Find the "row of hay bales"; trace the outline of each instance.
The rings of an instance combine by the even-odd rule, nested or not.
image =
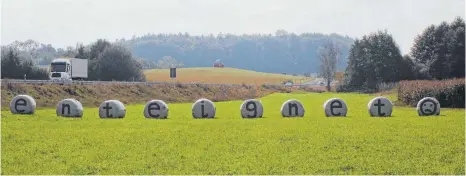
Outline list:
[[[369,101],[367,106],[370,116],[375,117],[387,117],[391,116],[393,109],[393,105],[390,100],[384,97],[376,97]],[[15,114],[34,114],[36,107],[36,102],[34,98],[28,95],[18,95],[11,100],[10,105],[10,111]],[[117,100],[107,100],[99,105],[99,118],[124,118],[126,114],[126,109],[123,103]],[[56,116],[71,117],[82,117],[84,108],[78,100],[74,99],[64,99],[57,104],[56,111]],[[192,116],[195,118],[214,118],[216,113],[216,108],[213,102],[209,99],[201,98],[194,102],[192,106]],[[169,109],[167,104],[161,100],[151,100],[145,106],[143,113],[146,118],[168,118]],[[345,117],[348,111],[348,107],[342,99],[336,98],[331,98],[325,102],[323,106],[326,117]],[[243,118],[259,118],[263,116],[264,109],[261,101],[254,99],[248,99],[241,104],[240,109],[240,113]],[[417,111],[419,116],[440,115],[440,104],[435,98],[427,97],[419,101],[417,105]],[[291,99],[283,103],[280,110],[283,117],[303,117],[305,112],[305,108],[299,100]]]

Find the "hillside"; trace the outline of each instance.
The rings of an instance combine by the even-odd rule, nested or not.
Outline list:
[[[204,67],[199,68],[178,68],[176,81],[185,83],[194,82],[201,83],[236,84],[254,84],[258,85],[266,83],[273,84],[279,84],[283,82],[283,81],[292,80],[296,83],[300,83],[311,78],[297,76],[269,73],[257,72],[253,71],[234,68],[224,68]],[[146,76],[147,81],[171,81],[169,74],[169,69],[151,69],[144,72]]]
[[[192,36],[188,34],[150,34],[139,37],[134,37],[129,40],[122,39],[121,42],[132,50],[133,56],[152,62],[162,59],[165,56],[170,56],[179,61],[183,62],[185,67],[210,67],[215,60],[219,59],[224,63],[226,67],[231,67],[262,72],[279,73],[293,73],[298,74],[319,72],[319,61],[317,57],[317,52],[319,48],[329,41],[335,42],[339,47],[341,51],[341,59],[338,65],[339,71],[344,70],[347,64],[347,58],[349,49],[354,40],[348,37],[336,34],[326,35],[318,33],[306,33],[298,35],[284,31],[278,31],[275,35],[268,34],[246,35],[239,35],[223,34],[216,36],[211,35],[207,36]]]
[[[122,38],[114,42],[127,47],[135,58],[141,60],[144,68],[156,68],[152,66],[165,56],[170,56],[179,62],[183,63],[184,67],[211,67],[214,61],[219,60],[227,67],[237,68],[261,72],[294,74],[315,73],[319,71],[319,62],[317,55],[319,48],[329,41],[336,43],[340,49],[341,55],[337,68],[342,71],[346,68],[349,49],[355,40],[346,36],[335,34],[326,35],[318,33],[307,33],[299,34],[289,33],[285,31],[277,31],[274,35],[270,34],[249,34],[239,35],[225,34],[201,36],[192,36],[187,33],[181,34],[149,34],[129,39]],[[55,48],[51,45],[42,43],[32,40],[28,40],[22,42],[18,41],[7,45],[2,45],[2,51],[6,51],[7,47],[13,47],[18,49],[18,53],[21,58],[30,59],[37,65],[49,65],[52,59],[59,57],[76,57],[78,54],[78,48],[71,47],[63,48]],[[90,57],[91,49],[94,56],[96,52],[103,52],[104,43],[96,48],[90,49],[94,43],[83,45],[84,49],[81,57]]]

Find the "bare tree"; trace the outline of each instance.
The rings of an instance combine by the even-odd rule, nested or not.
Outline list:
[[[330,41],[318,50],[318,56],[320,60],[320,74],[326,81],[327,82],[326,87],[329,92],[331,89],[330,84],[334,78],[335,77],[336,67],[340,55],[340,51],[337,45],[331,41]]]
[[[180,68],[184,67],[184,63],[183,62],[179,62],[174,58],[170,56],[165,56],[160,60],[158,60],[156,64],[157,66],[157,68],[171,68],[175,67]]]

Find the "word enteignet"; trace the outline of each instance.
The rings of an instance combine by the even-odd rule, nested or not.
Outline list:
[[[392,115],[393,105],[391,101],[384,97],[376,97],[369,101],[367,106],[370,117],[389,117]],[[78,100],[70,98],[61,101],[57,104],[56,111],[56,116],[80,118],[83,116],[83,106]],[[100,118],[124,118],[126,114],[126,109],[123,103],[117,100],[107,100],[100,104],[98,112]],[[26,95],[18,95],[10,101],[10,111],[14,114],[34,114],[36,107],[36,102],[33,97]],[[151,100],[145,105],[143,112],[144,117],[150,119],[164,119],[168,118],[169,107],[163,100]],[[215,118],[216,110],[215,104],[210,99],[201,98],[192,104],[192,114],[193,118]],[[323,106],[326,117],[345,117],[348,112],[348,108],[346,104],[342,99],[336,98],[331,98],[324,103]],[[248,99],[241,104],[240,109],[241,118],[261,118],[264,112],[264,108],[260,100],[253,99]],[[419,116],[436,116],[440,115],[440,104],[438,100],[432,97],[425,97],[418,102],[416,109]],[[305,109],[303,104],[299,101],[291,98],[283,103],[280,110],[282,117],[304,117]]]

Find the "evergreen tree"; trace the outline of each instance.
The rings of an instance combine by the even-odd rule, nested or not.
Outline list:
[[[17,50],[13,48],[10,48],[6,50],[2,50],[1,57],[1,79],[24,79],[25,74],[27,79],[45,80],[48,79],[48,74],[46,70],[35,67],[32,61],[28,59],[22,58],[18,55]]]
[[[406,62],[401,55],[399,48],[393,39],[393,37],[385,31],[378,31],[378,32],[363,36],[361,40],[356,40],[350,49],[348,60],[348,66],[345,72],[344,88],[354,90],[358,90],[377,91],[377,85],[381,83],[396,82],[405,79],[409,79],[403,74],[411,72],[410,66],[406,66]]]
[[[416,62],[425,67],[430,77],[436,79],[442,79],[458,77],[465,77],[465,71],[464,67],[465,61],[465,23],[463,19],[458,17],[450,24],[443,22],[437,26],[432,25],[425,29],[422,34],[416,37],[413,47],[411,49],[411,54]]]

